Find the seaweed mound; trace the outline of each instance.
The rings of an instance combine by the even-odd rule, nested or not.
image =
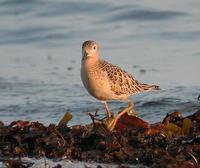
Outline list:
[[[180,112],[175,112],[166,116],[161,123],[150,124],[134,116],[128,116],[128,114],[123,114],[116,125],[115,129],[112,131],[109,130],[104,122],[97,121],[93,120],[91,124],[83,126],[77,125],[70,127],[67,126],[65,119],[62,119],[59,125],[52,124],[45,126],[41,123],[37,122],[23,121],[13,121],[10,125],[6,126],[1,122],[0,125],[0,159],[5,162],[10,167],[29,167],[32,165],[19,162],[21,161],[14,162],[11,158],[31,157],[38,158],[46,157],[52,159],[66,159],[84,161],[94,161],[104,163],[125,163],[130,165],[141,164],[154,168],[167,167],[180,168],[199,168],[200,156],[200,110],[199,110],[191,116],[183,117]]]

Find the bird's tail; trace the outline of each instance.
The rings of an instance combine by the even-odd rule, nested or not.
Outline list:
[[[141,89],[142,87],[144,91],[151,91],[156,90],[160,90],[159,86],[155,85],[143,84],[141,84]]]

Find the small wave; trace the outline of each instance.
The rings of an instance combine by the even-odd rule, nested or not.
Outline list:
[[[162,11],[152,10],[136,9],[137,10],[125,11],[127,12],[122,12],[113,16],[108,20],[113,21],[130,20],[144,21],[149,20],[163,20],[172,19],[177,17],[186,15],[186,13],[174,11]]]
[[[185,32],[176,31],[172,32],[162,32],[155,35],[158,36],[162,37],[162,39],[173,39],[182,40],[180,41],[185,40],[199,40],[200,36],[200,31],[191,31]]]
[[[163,97],[164,98],[160,98],[158,99],[153,101],[149,101],[145,102],[140,105],[142,107],[157,106],[161,106],[162,104],[162,106],[166,105],[167,106],[173,104],[171,103],[176,103],[181,100],[177,98],[173,98]]]

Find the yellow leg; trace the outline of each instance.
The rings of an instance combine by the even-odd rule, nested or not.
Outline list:
[[[111,111],[110,111],[106,101],[100,101],[104,104],[106,111],[106,115],[108,119],[112,117],[113,115]]]
[[[108,125],[108,129],[111,131],[113,131],[115,127],[116,124],[120,118],[123,114],[127,113],[133,109],[133,102],[129,101],[128,103],[128,107],[123,110],[115,117],[113,119]]]
[[[131,103],[133,107],[132,108],[129,112],[128,110],[128,115],[135,116],[139,115],[138,114],[133,108],[134,107],[134,103],[130,100],[129,99],[127,100],[130,105]]]

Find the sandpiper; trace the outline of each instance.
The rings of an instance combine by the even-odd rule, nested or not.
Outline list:
[[[107,61],[99,59],[99,47],[97,43],[95,41],[89,40],[90,41],[85,41],[82,45],[82,57],[81,74],[81,78],[84,85],[88,92],[93,96],[99,100],[104,104],[106,111],[107,118],[110,118],[112,116],[112,112],[109,109],[107,103],[108,100],[127,100],[128,102],[132,102],[127,98],[131,95],[133,95],[139,93],[148,91],[157,90],[159,89],[159,86],[155,85],[151,85],[142,83],[138,81],[132,76],[117,66],[107,62]]]

